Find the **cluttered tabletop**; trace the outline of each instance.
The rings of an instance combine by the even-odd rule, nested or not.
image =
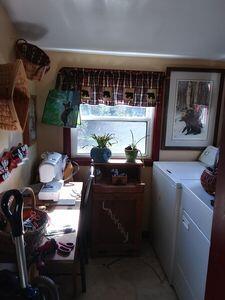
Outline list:
[[[33,207],[36,212],[42,211],[47,213],[47,220],[44,232],[40,238],[39,245],[39,249],[46,251],[46,242],[50,245],[50,249],[54,244],[53,251],[47,261],[67,261],[74,260],[77,234],[78,230],[80,213],[81,195],[83,184],[82,182],[68,182],[61,189],[58,201],[40,200],[38,198],[38,193],[40,189],[41,185],[35,185],[31,187],[35,195],[35,200],[30,196],[29,191],[24,193],[24,211],[31,206],[32,208],[31,212],[27,219],[24,218],[24,225],[34,226],[35,227],[38,222],[37,214],[33,212]],[[8,226],[5,226],[4,230],[0,230],[1,239],[4,237],[7,242],[8,247],[0,247],[0,261],[5,263],[7,259],[12,259],[13,255],[10,254],[14,252],[14,246],[12,242]],[[25,230],[25,242],[26,244],[26,234],[29,239],[27,241],[29,243],[31,234],[27,230],[26,226],[24,226]],[[7,250],[10,246],[12,248],[12,252]],[[32,235],[35,241],[35,235]]]

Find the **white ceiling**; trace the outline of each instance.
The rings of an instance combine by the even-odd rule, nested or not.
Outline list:
[[[70,50],[82,52],[90,52],[97,53],[105,52],[118,54],[147,56],[201,58],[225,60],[225,0],[1,0],[2,3],[8,12],[20,35],[46,49]]]

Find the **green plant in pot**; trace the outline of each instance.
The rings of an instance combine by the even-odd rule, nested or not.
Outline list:
[[[134,163],[135,163],[136,158],[137,160],[138,152],[142,153],[141,152],[137,147],[137,144],[146,137],[147,136],[145,136],[141,138],[137,141],[135,141],[133,132],[131,131],[133,130],[130,130],[131,134],[132,140],[131,144],[126,147],[125,149],[125,153],[127,161],[127,162]]]
[[[96,141],[97,145],[92,148],[90,152],[90,155],[93,160],[98,163],[103,163],[108,162],[108,161],[112,154],[110,149],[108,148],[110,147],[114,144],[116,143],[112,141],[115,140],[114,136],[115,135],[107,133],[109,134],[100,135],[92,134],[91,137]]]

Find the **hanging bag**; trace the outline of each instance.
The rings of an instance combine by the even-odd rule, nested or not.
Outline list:
[[[24,39],[20,39],[16,41],[15,50],[16,48],[16,57],[20,59],[22,59],[28,79],[32,80],[36,80],[40,81],[43,77],[50,69],[50,60],[48,55],[42,50],[38,47],[34,45],[29,43],[25,40]]]
[[[0,65],[0,129],[5,130],[14,131],[18,130],[23,131],[26,124],[27,116],[28,115],[29,97],[28,84],[26,74],[21,60],[17,60],[13,63],[4,64]]]
[[[80,123],[79,116],[80,95],[79,91],[72,91],[68,90],[64,91],[54,89],[49,91],[46,101],[42,118],[42,123],[63,127],[72,128],[76,128],[78,123]]]

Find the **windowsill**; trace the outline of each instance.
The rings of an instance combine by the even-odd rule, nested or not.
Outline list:
[[[81,166],[90,166],[91,164],[91,159],[90,157],[86,157],[79,156],[71,158],[73,159]],[[144,166],[149,167],[151,167],[153,164],[153,160],[150,158],[145,158],[143,159],[144,165]],[[116,160],[119,157],[115,157]]]

